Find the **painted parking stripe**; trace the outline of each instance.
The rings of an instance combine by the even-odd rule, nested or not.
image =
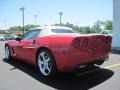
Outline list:
[[[118,67],[120,66],[120,63],[116,63],[118,64],[113,64],[108,66],[104,66],[103,68],[107,68],[107,69],[111,68]]]

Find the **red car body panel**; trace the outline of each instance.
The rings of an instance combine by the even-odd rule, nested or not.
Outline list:
[[[68,34],[64,35],[53,35],[41,37],[38,37],[33,39],[25,40],[21,40],[20,42],[15,40],[9,41],[6,44],[10,46],[10,50],[12,55],[12,57],[22,60],[33,65],[36,65],[36,60],[37,52],[39,48],[47,48],[50,50],[54,57],[56,62],[57,69],[60,71],[70,70],[74,68],[78,65],[85,63],[102,60],[104,59],[105,61],[109,56],[109,55],[111,48],[111,39],[113,39],[109,36],[99,35],[83,35],[79,36],[77,35]],[[75,43],[78,41],[80,43]]]

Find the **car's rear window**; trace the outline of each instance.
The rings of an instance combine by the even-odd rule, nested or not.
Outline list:
[[[55,33],[75,33],[75,32],[69,29],[52,29],[51,31]]]

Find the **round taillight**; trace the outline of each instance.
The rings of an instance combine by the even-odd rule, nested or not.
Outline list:
[[[89,39],[88,38],[84,38],[82,42],[82,46],[85,47],[89,46],[88,45]]]

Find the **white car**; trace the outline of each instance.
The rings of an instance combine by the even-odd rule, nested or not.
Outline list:
[[[1,34],[0,37],[0,41],[5,41],[5,39]]]
[[[108,35],[112,36],[112,30],[103,30],[102,29],[101,34]]]

